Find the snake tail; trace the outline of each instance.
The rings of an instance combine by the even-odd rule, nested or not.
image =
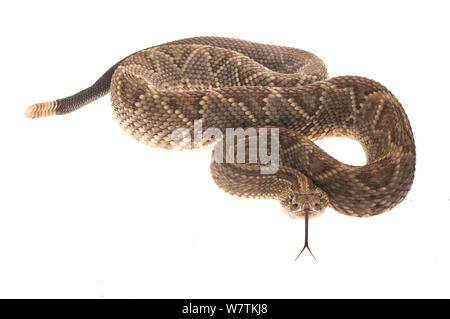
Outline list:
[[[109,93],[112,77],[119,64],[118,62],[107,71],[91,86],[73,95],[68,97],[47,102],[37,103],[29,106],[25,112],[25,116],[32,118],[38,118],[56,115],[61,115],[70,113],[100,98]]]

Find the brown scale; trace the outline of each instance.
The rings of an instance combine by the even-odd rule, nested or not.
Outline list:
[[[124,130],[134,138],[149,145],[166,149],[176,148],[177,143],[170,138],[175,128],[186,128],[193,138],[194,120],[202,121],[202,131],[213,127],[225,132],[226,128],[256,128],[259,138],[264,127],[279,128],[279,170],[270,176],[261,174],[262,163],[211,163],[212,178],[220,188],[236,196],[279,200],[285,212],[292,217],[305,217],[306,235],[309,216],[320,215],[328,205],[345,215],[361,217],[376,215],[388,211],[404,199],[412,185],[415,169],[415,144],[409,121],[400,103],[384,86],[372,80],[355,76],[347,76],[328,79],[326,67],[318,57],[308,52],[294,48],[266,45],[235,39],[211,37],[201,37],[180,40],[136,52],[114,65],[92,86],[70,97],[30,106],[25,114],[32,118],[70,113],[110,92],[114,115]],[[367,164],[362,166],[352,166],[339,162],[316,145],[313,141],[332,136],[346,137],[358,141],[366,152]],[[208,146],[211,142],[204,139],[201,146]],[[305,248],[309,249],[306,236]],[[248,148],[248,138],[244,139]]]

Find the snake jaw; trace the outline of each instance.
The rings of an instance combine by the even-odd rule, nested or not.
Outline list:
[[[291,218],[294,219],[301,219],[305,218],[306,212],[305,214],[305,210],[292,211],[283,207],[282,210],[283,212]],[[325,211],[310,211],[309,214],[309,218],[315,218],[320,217],[323,213]]]

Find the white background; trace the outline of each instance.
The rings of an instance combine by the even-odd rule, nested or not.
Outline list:
[[[449,9],[447,1],[377,1],[370,4],[362,1],[228,1],[125,1],[26,1],[2,2],[0,6],[1,53],[0,164],[0,297],[178,298],[316,298],[449,297],[450,235],[449,153],[448,149],[449,123]],[[177,39],[202,35],[234,37],[265,43],[297,47],[313,52],[324,60],[331,76],[358,75],[375,79],[388,87],[402,103],[410,119],[417,143],[417,169],[415,182],[407,199],[392,211],[376,217],[361,219],[341,215],[330,209],[310,226],[311,246],[320,263],[306,253],[297,263],[293,261],[303,243],[303,222],[284,216],[277,202],[234,198],[216,187],[209,173],[210,150],[191,152],[164,151],[139,144],[123,133],[113,118],[109,98],[104,98],[70,115],[32,120],[22,115],[28,105],[71,95],[91,84],[118,60],[137,50]],[[331,154],[348,163],[364,163],[362,149],[353,143],[332,140],[321,143]]]

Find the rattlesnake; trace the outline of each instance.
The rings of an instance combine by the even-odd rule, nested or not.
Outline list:
[[[276,174],[260,174],[261,163],[211,163],[212,177],[220,188],[234,195],[245,197],[278,199],[287,213],[294,217],[320,214],[329,205],[342,214],[360,217],[376,215],[391,209],[405,198],[412,184],[415,170],[415,146],[413,134],[406,114],[398,100],[382,85],[372,80],[356,76],[345,76],[328,79],[327,69],[318,57],[308,52],[293,48],[260,44],[236,39],[212,37],[198,37],[171,42],[134,53],[113,66],[92,86],[70,97],[50,102],[34,104],[24,114],[33,118],[71,112],[110,92],[114,114],[123,129],[140,142],[166,149],[173,149],[177,144],[172,138],[172,132],[178,128],[186,128],[192,136],[195,121],[200,121],[204,130],[212,126],[223,131],[227,128],[257,128],[258,135],[263,128],[279,129],[280,165]],[[361,144],[366,154],[367,164],[363,166],[352,166],[339,162],[316,145],[314,141],[333,136],[352,138]],[[200,146],[208,146],[212,140],[201,140]]]

